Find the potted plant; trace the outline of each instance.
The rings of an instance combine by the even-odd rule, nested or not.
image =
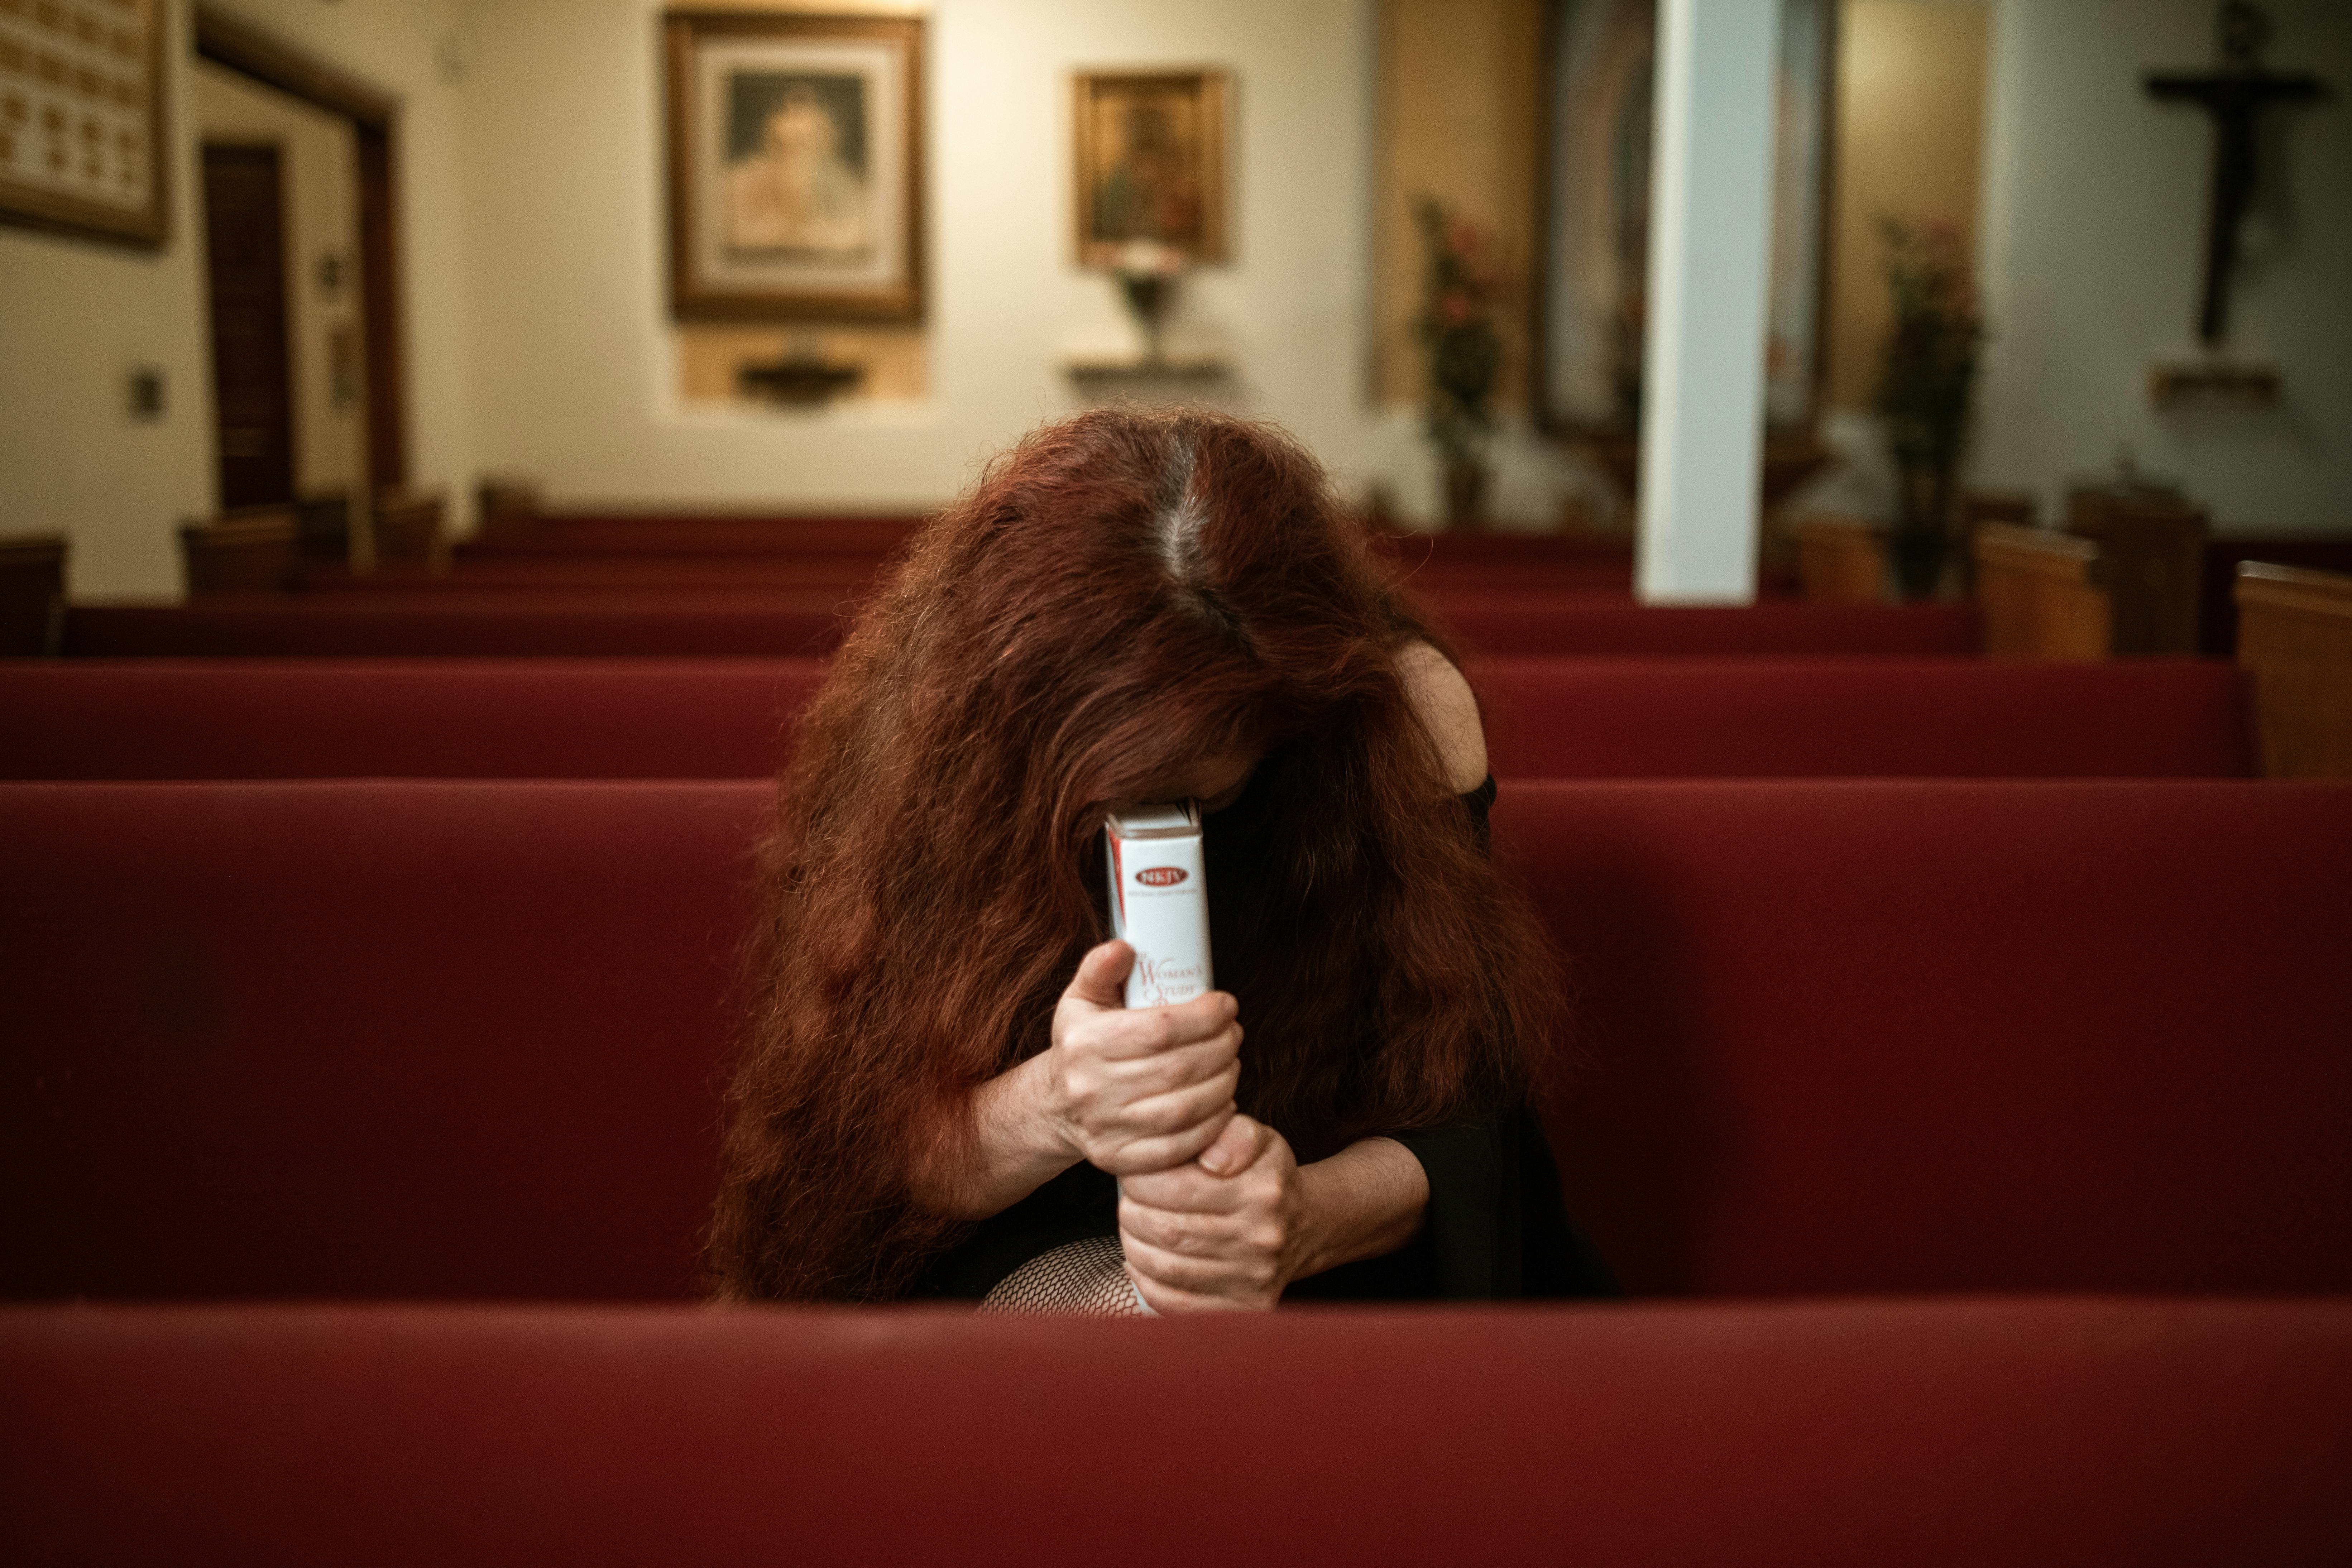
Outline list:
[[[1913,226],[1884,216],[1878,225],[1887,248],[1885,271],[1895,316],[1885,345],[1874,405],[1885,421],[1898,480],[1897,509],[1890,543],[1896,582],[1904,598],[1931,597],[1938,587],[1949,547],[1958,471],[1968,444],[1973,390],[1984,330],[1955,230],[1941,225]]]
[[[1502,343],[1494,318],[1497,280],[1490,262],[1488,239],[1477,227],[1452,215],[1442,202],[1424,196],[1415,205],[1426,255],[1424,302],[1414,324],[1428,356],[1427,435],[1444,466],[1448,522],[1458,527],[1475,526],[1483,519],[1487,471],[1483,454],[1493,427],[1491,404],[1500,368]]]

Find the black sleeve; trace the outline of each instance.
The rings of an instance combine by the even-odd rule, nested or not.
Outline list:
[[[1432,1294],[1439,1300],[1491,1300],[1517,1295],[1518,1249],[1507,1221],[1500,1126],[1490,1121],[1389,1133],[1413,1154],[1423,1169],[1430,1192],[1423,1226],[1432,1275]]]
[[[1431,1188],[1421,1240],[1426,1246],[1431,1296],[1443,1300],[1492,1300],[1615,1297],[1623,1294],[1611,1269],[1570,1220],[1560,1196],[1557,1170],[1540,1125],[1531,1111],[1523,1108],[1485,1121],[1389,1134],[1416,1155]]]

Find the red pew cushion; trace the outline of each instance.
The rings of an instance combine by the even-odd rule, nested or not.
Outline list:
[[[0,1103],[0,1184],[11,1195],[0,1292],[12,1295],[677,1298],[698,1289],[698,1238],[714,1190],[718,1110],[746,850],[767,784],[363,784],[8,785],[0,797],[0,1007],[10,1032]]]
[[[387,590],[301,598],[289,596],[221,597],[187,604],[77,604],[68,613],[63,648],[68,655],[95,657],[782,657],[823,656],[839,645],[849,602],[836,591],[781,589],[762,594],[683,591],[663,594],[549,592],[536,595]]]
[[[421,576],[379,572],[364,575],[311,573],[303,581],[306,598],[325,591],[341,598],[361,600],[388,593],[482,594],[641,595],[646,593],[759,591],[802,595],[816,589],[847,600],[861,597],[884,567],[883,558],[872,556],[714,555],[692,552],[640,555],[471,552],[460,545],[449,572]]]
[[[1450,632],[1466,656],[1493,658],[1522,657],[1932,656],[1975,655],[1983,646],[1981,616],[1970,604],[1886,606],[1826,605],[1770,601],[1742,606],[1645,606],[1615,595],[1561,595],[1556,598],[1483,590],[1436,590],[1421,596],[1440,628]]]
[[[1152,1323],[973,1318],[970,1313],[358,1310],[0,1312],[0,1461],[15,1563],[973,1563],[1568,1562],[1675,1565],[2336,1563],[2352,1554],[2352,1305],[1990,1300],[1454,1312],[1345,1310]]]
[[[454,546],[457,556],[635,557],[647,555],[765,556],[786,559],[858,556],[879,561],[900,549],[924,521],[920,516],[852,515],[838,517],[745,513],[595,513],[562,511],[499,518]]]
[[[2189,660],[2121,661],[2096,665],[2032,665],[1950,658],[1492,659],[1472,667],[1497,777],[1907,776],[1940,777],[2250,776],[2257,772],[2245,676],[2228,663]]]
[[[493,778],[751,778],[774,774],[787,755],[790,725],[823,679],[825,665],[815,659],[709,659],[651,660],[288,659],[88,660],[0,665],[0,776],[103,779],[425,776]]]
[[[64,651],[76,656],[135,657],[433,656],[523,657],[554,655],[738,657],[823,655],[837,646],[852,605],[846,591],[781,587],[758,593],[683,588],[667,592],[375,589],[310,596],[219,597],[191,604],[78,604],[68,615]],[[1751,606],[1643,607],[1613,595],[1472,592],[1433,592],[1425,601],[1468,653],[1487,657],[1545,656],[1952,655],[1975,653],[1981,646],[1980,622],[1973,606],[1958,605],[1890,607],[1769,603]]]
[[[2271,783],[1841,783],[1520,784],[1502,790],[1496,829],[1572,963],[1583,1070],[1562,1076],[1549,1121],[1571,1205],[1633,1289],[1706,1294],[1967,1288],[2352,1290],[2352,785]]]
[[[454,659],[82,660],[0,663],[0,776],[94,779],[379,776],[519,777],[746,777],[772,773],[782,760],[791,721],[824,676],[819,660],[485,660]],[[1759,659],[1492,660],[1471,670],[1483,697],[1494,770],[1502,777],[1906,775],[1931,776],[2228,776],[2252,771],[2243,677],[2231,666],[2184,660],[2039,667],[1952,659],[1802,660]]]

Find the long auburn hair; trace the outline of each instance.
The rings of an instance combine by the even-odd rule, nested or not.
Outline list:
[[[1390,589],[1312,458],[1275,428],[1209,412],[1090,412],[1033,432],[922,531],[856,626],[804,717],[760,858],[761,918],[709,1257],[719,1293],[730,1299],[883,1300],[903,1293],[927,1259],[963,1230],[908,1200],[909,1172],[971,1131],[965,1108],[977,1087],[1049,1045],[1053,1008],[1084,952],[1107,937],[1100,833],[1107,810],[1144,799],[1188,759],[1247,746],[1264,756],[1239,805],[1212,819],[1206,841],[1216,981],[1237,997],[1246,1032],[1239,1101],[1311,1161],[1370,1132],[1434,1125],[1482,1112],[1526,1091],[1530,1053],[1551,1031],[1559,990],[1540,927],[1487,864],[1401,682],[1395,654],[1423,629]]]

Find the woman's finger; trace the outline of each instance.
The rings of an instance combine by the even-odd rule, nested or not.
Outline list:
[[[1138,1099],[1179,1089],[1214,1077],[1230,1068],[1240,1054],[1241,1032],[1239,1025],[1232,1025],[1207,1039],[1148,1055],[1098,1058],[1107,1084],[1116,1092]]]
[[[1171,1134],[1136,1139],[1116,1146],[1092,1163],[1124,1181],[1179,1167],[1192,1167],[1200,1151],[1222,1133],[1226,1119],[1234,1113],[1230,1102],[1194,1125]]]
[[[1123,941],[1111,941],[1094,947],[1082,957],[1072,980],[1063,994],[1063,1000],[1081,1003],[1094,1008],[1108,1010],[1123,1008],[1123,983],[1134,962],[1134,950]]]
[[[1239,1079],[1238,1065],[1229,1063],[1223,1069],[1200,1080],[1161,1092],[1133,1099],[1105,1117],[1105,1131],[1110,1136],[1150,1137],[1179,1132],[1191,1128],[1234,1101]]]
[[[1254,1119],[1238,1115],[1227,1125],[1216,1142],[1205,1147],[1199,1158],[1202,1167],[1212,1175],[1222,1176],[1237,1173],[1254,1164],[1271,1144],[1272,1131]]]
[[[1253,1300],[1232,1301],[1232,1297],[1262,1298],[1274,1286],[1272,1260],[1255,1258],[1230,1260],[1189,1258],[1166,1250],[1139,1237],[1123,1234],[1120,1240],[1129,1268],[1157,1282],[1206,1300],[1226,1298],[1228,1307],[1246,1307],[1258,1304]]]
[[[1213,1175],[1202,1169],[1197,1155],[1189,1161],[1122,1177],[1122,1190],[1139,1203],[1165,1211],[1212,1215],[1231,1215],[1238,1213],[1247,1205],[1247,1192],[1230,1178]]]
[[[1213,993],[1179,1006],[1131,1009],[1105,1012],[1088,1019],[1086,1026],[1094,1047],[1110,1058],[1147,1057],[1214,1037],[1234,1022],[1239,1004],[1227,993]]]
[[[1139,1295],[1154,1312],[1166,1316],[1184,1315],[1202,1312],[1232,1310],[1234,1304],[1228,1301],[1196,1294],[1157,1280],[1130,1267],[1128,1272]]]
[[[1229,1215],[1159,1208],[1135,1198],[1131,1190],[1126,1192],[1117,1212],[1121,1234],[1138,1237],[1162,1250],[1186,1258],[1209,1258],[1229,1256],[1243,1247],[1239,1222]]]

